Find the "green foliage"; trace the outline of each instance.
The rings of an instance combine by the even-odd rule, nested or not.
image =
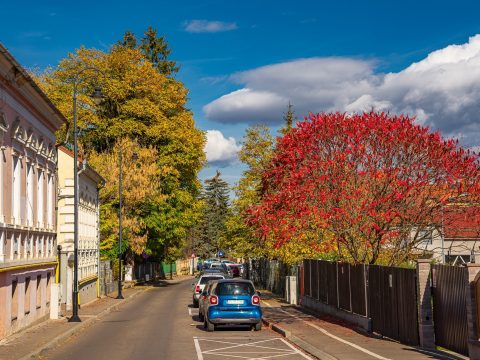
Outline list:
[[[202,216],[199,223],[194,232],[194,242],[193,246],[195,253],[204,258],[215,254],[218,250],[223,249],[226,244],[222,241],[226,226],[226,222],[230,214],[229,203],[229,185],[220,177],[221,173],[217,171],[217,173],[213,178],[205,180],[205,185],[201,195],[202,212]]]
[[[177,66],[176,62],[169,59],[171,52],[168,46],[168,43],[165,36],[158,36],[156,29],[150,26],[145,32],[143,37],[140,40],[140,42],[136,39],[135,34],[129,31],[125,32],[122,40],[117,42],[118,46],[126,47],[132,49],[138,49],[145,57],[149,62],[153,64],[156,69],[162,74],[169,76],[175,75],[179,71],[179,67]]]
[[[127,31],[123,40],[108,52],[81,48],[60,62],[57,68],[46,72],[38,77],[40,85],[70,122],[70,126],[64,128],[58,133],[57,139],[72,139],[72,81],[81,70],[83,80],[78,85],[78,118],[81,153],[108,180],[107,185],[101,192],[101,246],[102,256],[110,258],[117,256],[118,226],[118,153],[121,148],[124,153],[124,203],[123,210],[125,233],[123,249],[127,249],[130,257],[144,252],[157,258],[174,257],[180,252],[188,233],[198,217],[198,195],[200,187],[197,175],[205,160],[203,150],[205,134],[196,128],[191,111],[186,108],[188,90],[171,76],[176,72],[175,62],[168,59],[169,51],[164,37],[157,38],[155,30],[150,28],[139,45],[133,34]],[[96,105],[89,96],[96,85],[101,85],[105,97],[100,105]],[[139,160],[133,163],[131,154],[134,148],[140,155]],[[95,66],[100,72],[89,70]]]
[[[260,201],[262,184],[262,174],[270,159],[273,153],[275,144],[275,140],[268,127],[256,125],[248,128],[244,137],[242,148],[239,153],[239,158],[247,167],[235,189],[236,197],[232,205],[232,209],[230,215],[225,223],[226,227],[222,237],[222,241],[233,256],[242,257],[252,257],[266,255],[266,250],[261,241],[246,223],[246,218],[249,208]]]

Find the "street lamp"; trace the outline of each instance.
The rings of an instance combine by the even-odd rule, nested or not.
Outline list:
[[[119,152],[119,230],[118,253],[118,293],[116,299],[124,299],[122,292],[122,268],[121,264],[122,258],[122,239],[123,235],[122,220],[122,211],[123,195],[122,197],[123,189],[123,185],[122,181],[123,179],[122,160],[123,154],[122,143],[120,143]],[[138,160],[138,155],[135,151],[132,155],[132,160],[134,161]]]
[[[90,68],[85,68],[75,74],[72,80],[73,84],[73,113],[74,147],[74,274],[72,300],[72,316],[69,320],[69,322],[80,322],[81,320],[78,315],[78,235],[78,207],[79,203],[78,184],[78,140],[77,117],[77,86],[86,79],[80,76],[87,70],[92,70],[99,73],[100,69]],[[100,88],[97,86],[91,96],[97,106],[102,101],[103,95]]]

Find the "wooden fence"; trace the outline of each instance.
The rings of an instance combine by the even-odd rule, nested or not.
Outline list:
[[[407,269],[391,267],[360,265],[351,265],[346,263],[332,262],[317,260],[304,260],[303,281],[304,295],[344,311],[366,317],[371,319],[373,331],[383,335],[410,345],[419,345],[416,293],[416,274],[415,269]]]

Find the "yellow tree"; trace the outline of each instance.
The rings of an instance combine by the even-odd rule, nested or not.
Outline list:
[[[131,186],[127,185],[124,194],[126,203],[135,204],[135,210],[126,208],[126,227],[127,239],[130,250],[137,254],[145,251],[158,255],[166,253],[166,247],[178,247],[184,240],[193,222],[199,185],[197,175],[204,161],[203,147],[205,140],[203,132],[196,128],[192,113],[186,107],[188,90],[178,81],[160,72],[139,50],[117,45],[108,52],[91,49],[81,48],[60,62],[58,67],[47,71],[38,77],[39,82],[47,94],[71,122],[72,115],[72,78],[81,70],[83,79],[80,88],[78,113],[80,132],[80,138],[83,154],[112,184],[102,190],[102,247],[107,250],[111,248],[111,243],[116,235],[116,225],[113,219],[116,213],[116,202],[111,197],[118,178],[116,157],[119,141],[135,140],[135,146],[139,154],[143,154],[136,165],[129,168],[136,176],[130,175]],[[89,97],[95,86],[100,86],[105,96],[101,104],[97,107]],[[71,141],[71,126],[61,130],[57,138]],[[103,255],[112,255],[105,251]]]

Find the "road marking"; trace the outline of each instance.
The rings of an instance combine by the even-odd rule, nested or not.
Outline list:
[[[200,347],[199,342],[197,337],[194,337],[195,350],[196,350],[198,360],[203,360],[203,357],[202,352]]]
[[[203,360],[205,356],[218,356],[225,358],[236,358],[252,360],[261,360],[282,358],[286,356],[294,356],[298,355],[305,359],[314,360],[306,355],[280,337],[266,338],[251,342],[252,338],[202,338],[194,337],[195,347],[197,354],[198,360]],[[201,343],[205,345],[206,342],[220,345],[220,347],[203,350]],[[286,347],[279,346],[278,341],[281,341]],[[275,344],[265,344],[269,342],[278,342]],[[227,339],[222,341],[217,339]]]
[[[268,306],[266,307],[273,307],[269,304],[271,303],[266,302],[268,301],[262,300],[262,302],[266,305]]]
[[[350,346],[371,356],[381,360],[391,360],[368,350],[360,346],[343,339],[337,336],[332,334],[326,330],[314,324],[308,322],[295,315],[291,314],[288,312],[282,309],[280,309],[280,311],[298,320],[302,321],[309,326],[314,328],[326,335],[338,341]]]
[[[313,359],[302,352],[300,351],[287,341],[285,339],[281,339],[285,344],[294,350],[299,354],[305,358],[308,359],[312,360]]]

